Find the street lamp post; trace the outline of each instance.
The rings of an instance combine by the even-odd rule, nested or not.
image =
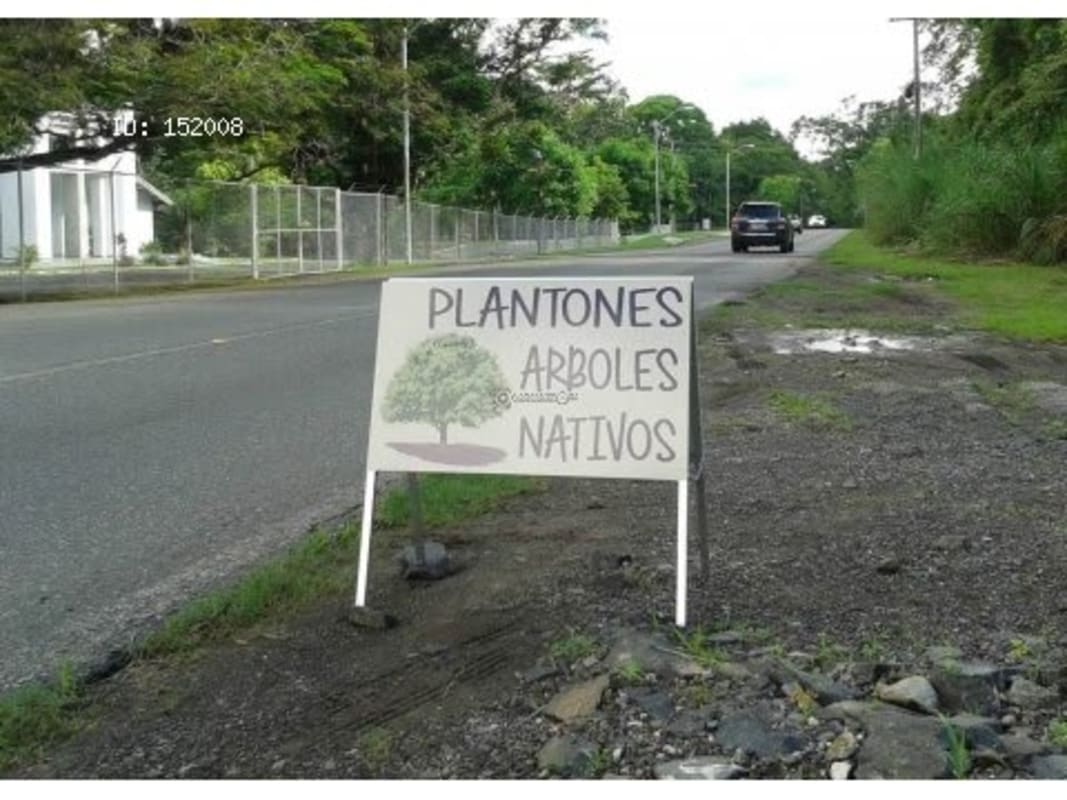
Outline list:
[[[665,117],[652,122],[652,126],[654,133],[655,155],[655,219],[656,231],[658,234],[661,221],[660,178],[660,167],[659,146],[663,128],[663,123],[681,111],[686,110],[694,109],[695,107],[688,103],[683,103],[677,107],[669,114]]]
[[[731,182],[730,161],[732,152],[736,151],[754,149],[755,145],[751,143],[747,143],[735,147],[728,147],[726,153],[726,173],[725,177],[726,183],[726,214],[725,227],[729,229],[732,210],[730,191]]]

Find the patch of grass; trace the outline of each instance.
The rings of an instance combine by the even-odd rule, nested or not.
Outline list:
[[[782,390],[775,390],[770,394],[769,403],[771,408],[787,421],[821,429],[851,430],[852,422],[846,414],[820,398]]]
[[[594,654],[598,648],[597,642],[592,637],[572,633],[568,636],[553,642],[550,647],[550,655],[558,661],[569,664]]]
[[[430,526],[448,526],[496,510],[504,499],[544,490],[546,484],[543,480],[521,476],[497,475],[420,474],[418,482],[424,523]],[[386,528],[395,528],[407,526],[410,516],[409,496],[405,487],[389,491],[378,503],[376,510],[376,524]]]
[[[945,734],[948,746],[948,762],[950,771],[955,779],[966,779],[972,767],[972,760],[964,732],[942,715],[939,715]]]
[[[945,260],[910,254],[906,255],[878,247],[861,231],[854,231],[838,241],[823,257],[828,263],[845,268],[869,269],[911,280],[932,280],[937,289],[960,303],[961,311],[967,323],[975,328],[1016,339],[1041,342],[1067,342],[1067,316],[1062,312],[1067,305],[1067,266],[1040,266],[1012,263],[979,264]]]
[[[686,686],[682,692],[683,699],[687,707],[694,708],[700,708],[708,705],[716,699],[716,695],[712,688],[706,684],[702,683],[694,683]]]
[[[681,648],[691,659],[702,667],[707,668],[713,667],[727,660],[723,653],[717,648],[709,644],[708,639],[709,634],[702,628],[698,628],[688,633],[681,630],[675,629],[674,634]]]
[[[188,651],[205,642],[221,639],[273,616],[290,613],[303,607],[316,598],[348,589],[352,579],[351,565],[355,563],[359,536],[358,527],[352,524],[335,536],[320,532],[311,535],[290,550],[288,554],[255,570],[234,586],[197,600],[166,620],[162,628],[145,639],[137,651],[140,657],[154,657]]]
[[[818,708],[818,704],[814,696],[799,685],[794,685],[788,694],[788,698],[802,715],[809,716]]]
[[[724,234],[720,231],[689,231],[676,233],[633,236],[626,236],[619,245],[612,249],[625,251],[669,248],[679,246],[724,238]]]
[[[601,747],[591,756],[587,764],[586,771],[592,777],[599,778],[603,776],[611,766],[613,761],[610,749]]]
[[[236,585],[195,601],[168,619],[160,630],[150,635],[141,645],[138,652],[139,657],[155,657],[188,651],[205,642],[219,640],[270,618],[287,615],[305,607],[318,598],[343,592],[350,588],[358,550],[359,527],[351,524],[335,535],[319,532],[313,533],[283,556],[255,570]],[[537,490],[543,485],[532,479],[507,476],[448,476],[428,475],[421,481],[423,518],[429,526],[452,524],[494,510],[503,498]],[[405,489],[390,491],[379,505],[379,524],[385,527],[403,526],[408,519],[408,497]]]
[[[1067,749],[1067,718],[1063,718],[1050,723],[1048,730],[1048,739],[1050,743],[1059,748],[1063,749]]]
[[[393,737],[388,731],[382,728],[371,728],[360,736],[358,742],[358,750],[365,765],[374,772],[380,772],[386,765],[391,755],[393,747]]]
[[[888,650],[884,642],[878,639],[868,639],[861,644],[858,653],[862,660],[870,662],[880,662],[884,660],[888,654]]]
[[[82,698],[82,690],[69,663],[59,669],[55,682],[49,685],[34,684],[22,687],[0,697],[0,774],[22,762],[39,759],[48,747],[67,738],[79,728],[79,721],[77,716],[78,706]]]
[[[1025,640],[1019,639],[1012,639],[1009,645],[1007,658],[1012,663],[1021,664],[1029,660],[1033,655],[1032,651],[1029,645]]]
[[[638,685],[644,682],[644,672],[640,666],[636,662],[628,661],[618,665],[613,672],[624,685]]]
[[[1021,423],[1026,415],[1034,409],[1035,401],[1032,393],[1019,384],[1003,384],[997,385],[980,381],[974,381],[972,385],[977,393],[990,405],[994,407],[1011,422],[1017,424]]]
[[[1050,439],[1061,440],[1067,440],[1067,420],[1054,420],[1043,427],[1043,434]]]
[[[814,663],[820,670],[825,671],[848,659],[849,655],[849,649],[834,642],[825,633],[821,633],[818,638],[816,650],[814,657]]]

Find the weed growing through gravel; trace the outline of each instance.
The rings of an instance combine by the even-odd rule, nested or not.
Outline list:
[[[588,771],[592,777],[599,778],[603,776],[611,766],[613,761],[610,749],[600,747],[590,758],[587,767]]]
[[[818,704],[816,700],[810,693],[800,686],[793,686],[788,695],[789,699],[801,714],[809,716],[817,710]]]
[[[834,429],[846,431],[852,429],[852,423],[847,415],[824,400],[810,396],[782,390],[776,390],[771,393],[769,402],[772,409],[788,422],[803,424],[818,429]]]
[[[870,662],[881,662],[887,655],[887,649],[885,644],[881,641],[877,639],[868,639],[863,642],[859,649],[859,655],[862,660]]]
[[[972,762],[970,753],[964,732],[942,715],[939,715],[948,743],[948,759],[950,771],[955,779],[965,779],[971,770]]]
[[[572,633],[568,636],[555,641],[550,645],[550,655],[559,662],[570,664],[594,654],[598,647],[597,641],[588,636]]]
[[[16,690],[0,698],[0,773],[25,759],[38,758],[47,746],[70,736],[79,726],[74,712],[81,697],[81,688],[70,665],[65,663],[60,669],[53,685],[30,685]]]
[[[722,652],[717,648],[708,644],[708,634],[702,628],[698,628],[688,634],[680,630],[675,630],[675,636],[683,651],[698,664],[706,669],[721,663],[726,660]]]
[[[621,664],[615,668],[614,673],[624,685],[638,685],[644,682],[644,672],[638,664],[632,661],[628,661]]]
[[[1034,395],[1018,384],[1004,384],[996,385],[982,381],[974,381],[972,385],[976,391],[987,403],[995,408],[1007,419],[1014,424],[1020,424],[1027,413],[1034,408]]]
[[[687,706],[693,708],[699,708],[708,705],[716,699],[716,695],[712,688],[706,684],[702,683],[694,683],[685,687],[683,691],[683,697]]]
[[[1048,739],[1050,743],[1059,748],[1067,749],[1067,717],[1050,723],[1048,730]]]
[[[1067,420],[1056,420],[1045,425],[1043,431],[1046,436],[1051,439],[1062,440],[1067,440]]]
[[[850,656],[847,648],[832,641],[825,632],[819,635],[814,661],[815,665],[821,670],[825,671],[846,660]]]
[[[1008,660],[1013,663],[1020,664],[1028,660],[1033,655],[1027,641],[1020,639],[1014,639],[1010,642],[1008,654]]]
[[[372,728],[361,735],[358,742],[358,749],[365,765],[373,772],[380,772],[388,762],[392,751],[393,739],[389,732],[381,728]]]

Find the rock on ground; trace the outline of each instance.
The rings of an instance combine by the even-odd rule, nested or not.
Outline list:
[[[829,775],[832,780],[847,780],[851,774],[852,768],[851,762],[847,761],[836,761],[831,764],[829,771]]]
[[[562,722],[568,722],[588,716],[596,711],[604,692],[609,687],[610,679],[608,675],[602,675],[588,681],[564,689],[551,699],[545,709],[546,714]]]
[[[596,749],[595,745],[585,740],[569,736],[556,736],[549,740],[538,753],[537,760],[539,768],[560,775],[577,777],[586,775],[590,772]]]
[[[670,761],[658,764],[654,768],[654,774],[657,779],[666,780],[718,780],[738,778],[744,774],[745,770],[725,757],[717,756],[702,756],[688,759]]]
[[[921,676],[910,676],[894,683],[877,685],[875,694],[878,698],[888,703],[929,714],[936,714],[938,709],[938,696],[936,690],[926,678]]]

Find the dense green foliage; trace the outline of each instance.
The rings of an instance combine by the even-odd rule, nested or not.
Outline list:
[[[923,57],[940,71],[940,84],[922,88],[933,100],[924,104],[923,151],[917,158],[906,107],[877,103],[874,116],[846,115],[820,122],[831,146],[829,161],[838,163],[852,177],[857,207],[866,210],[866,223],[873,242],[884,244],[915,243],[930,252],[958,256],[1011,257],[1052,264],[1067,259],[1067,21],[1054,19],[935,20],[924,23],[929,42]]]
[[[0,20],[0,154],[0,171],[17,168],[19,152],[39,133],[61,133],[39,127],[44,114],[60,110],[75,113],[83,134],[53,136],[52,151],[23,159],[28,167],[135,148],[149,177],[190,206],[199,202],[194,189],[184,188],[185,179],[310,183],[358,190],[400,193],[403,186],[402,122],[406,95],[411,111],[413,192],[423,200],[524,214],[616,218],[626,230],[647,227],[655,218],[658,159],[661,221],[694,225],[707,217],[720,226],[725,216],[725,155],[733,147],[733,202],[754,198],[765,178],[776,177],[767,187],[802,213],[816,210],[825,179],[799,158],[791,143],[762,119],[732,125],[717,133],[702,111],[674,96],[654,96],[634,104],[581,44],[607,35],[599,20],[526,18],[508,21],[442,18],[438,19],[259,20],[243,19]],[[246,133],[239,137],[166,137],[166,120],[184,116],[242,118]],[[111,110],[132,107],[149,135],[126,140],[107,135]],[[404,71],[400,51],[407,30],[409,69]]]

